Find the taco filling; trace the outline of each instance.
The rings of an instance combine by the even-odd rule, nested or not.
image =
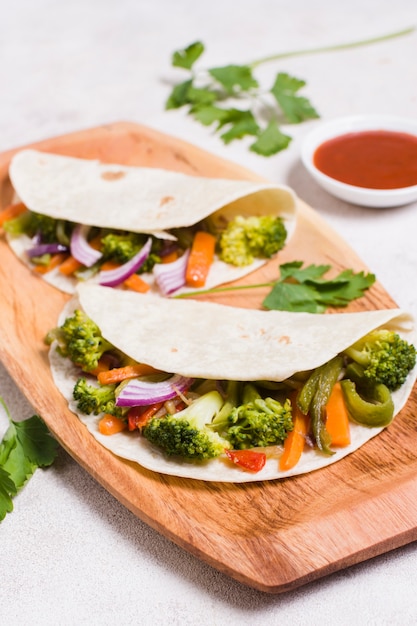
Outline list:
[[[96,161],[79,159],[23,149],[12,159],[9,171],[17,202],[6,210],[7,219],[2,220],[10,245],[19,257],[46,280],[64,291],[72,293],[78,281],[91,281],[102,285],[144,292],[152,289],[165,296],[189,289],[209,288],[241,277],[257,268],[279,252],[287,243],[295,227],[295,196],[288,188],[265,183],[201,178],[158,169],[116,165],[105,165]]]
[[[181,300],[169,300],[123,292],[116,299],[106,287],[82,285],[63,313],[58,325],[47,336],[54,379],[72,409],[100,442],[120,457],[135,461],[153,471],[186,477],[227,482],[244,482],[282,478],[315,470],[335,462],[358,448],[390,424],[405,403],[416,379],[416,350],[414,346],[414,325],[411,317],[397,309],[323,316],[247,310],[209,303]],[[179,331],[172,334],[172,323]]]

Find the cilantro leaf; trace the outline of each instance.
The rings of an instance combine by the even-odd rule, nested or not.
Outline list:
[[[265,298],[262,304],[266,308],[272,310],[276,310],[296,312],[324,313],[325,308],[318,300],[318,294],[315,288],[306,284],[281,282],[277,281],[270,292]]]
[[[278,73],[273,86],[271,92],[278,103],[287,120],[291,123],[299,123],[309,119],[319,118],[318,113],[307,99],[296,94],[301,88],[305,86],[305,81],[292,77],[286,73]]]
[[[13,503],[12,499],[17,493],[17,489],[13,481],[7,471],[0,467],[0,521],[3,520],[7,513],[13,512]]]
[[[12,497],[17,494],[38,467],[46,467],[52,464],[57,455],[58,445],[39,416],[35,415],[25,421],[17,422],[9,418],[9,425],[3,439],[0,443],[0,520],[4,519],[5,515],[13,510]],[[8,412],[2,400],[0,399],[3,408]]]
[[[166,102],[165,107],[166,109],[170,109],[179,108],[189,103],[189,91],[192,86],[193,82],[192,80],[187,80],[179,84],[174,87]]]
[[[305,81],[292,76],[284,72],[279,72],[271,89],[262,94],[259,83],[254,74],[254,70],[262,64],[302,55],[337,51],[377,43],[414,32],[416,28],[412,27],[370,39],[323,47],[285,52],[267,56],[243,65],[233,64],[213,68],[197,73],[194,66],[205,50],[204,44],[200,41],[196,41],[172,54],[172,66],[190,71],[190,79],[174,87],[165,104],[165,109],[175,109],[189,105],[188,114],[204,125],[209,126],[215,121],[220,122],[215,131],[220,131],[224,117],[215,103],[225,103],[228,99],[245,98],[253,108],[252,113],[253,120],[232,120],[230,129],[219,136],[227,144],[246,135],[257,135],[257,140],[249,146],[250,150],[262,156],[268,157],[287,148],[292,138],[280,132],[278,124],[282,122],[282,116],[289,123],[294,124],[320,117],[308,99],[297,93],[306,85]],[[266,127],[261,115],[256,120],[256,111],[269,110],[269,122]],[[266,96],[272,100],[272,107],[265,101]]]
[[[324,313],[328,307],[346,307],[349,302],[362,296],[367,289],[376,281],[375,274],[366,274],[362,271],[357,273],[350,269],[342,271],[335,278],[327,279],[324,276],[331,267],[327,265],[310,265],[304,268],[300,261],[280,265],[280,278],[274,283],[270,292],[263,301],[263,306],[268,309],[292,311],[296,312],[303,311],[315,313]]]
[[[209,70],[209,74],[224,88],[227,94],[232,95],[242,92],[246,92],[256,88],[259,86],[258,81],[253,77],[251,68],[246,65],[228,65],[223,67],[213,68]]]
[[[186,69],[191,69],[194,64],[204,51],[204,45],[201,41],[196,41],[185,48],[181,50],[175,51],[172,56],[172,65],[176,67],[180,67]]]
[[[270,156],[278,152],[287,148],[291,141],[291,137],[282,133],[279,128],[276,122],[272,120],[263,131],[259,133],[257,140],[250,146],[250,150],[262,156]]]
[[[20,422],[14,422],[18,444],[20,445],[25,455],[31,462],[39,467],[44,467],[48,466],[54,461],[57,451],[57,442],[50,434],[43,420],[39,416],[35,415],[28,419]]]
[[[293,94],[306,83],[285,74],[279,74],[272,89],[261,94],[259,82],[254,75],[256,63],[240,65],[230,64],[197,72],[193,66],[205,50],[204,45],[200,42],[196,42],[172,54],[172,66],[190,71],[188,79],[174,86],[165,103],[166,110],[188,107],[187,113],[200,123],[206,126],[215,125],[215,131],[226,145],[248,135],[257,138],[248,146],[251,151],[261,156],[270,156],[287,148],[292,138],[280,131],[279,124],[283,115],[293,123],[318,115],[306,99]],[[234,106],[237,99],[246,101],[246,106],[241,109]],[[268,108],[269,120],[266,122],[261,112]],[[268,98],[271,102],[264,102]]]
[[[331,269],[331,265],[317,265],[313,264],[303,267],[303,261],[294,261],[279,265],[280,277],[275,281],[253,284],[224,286],[194,291],[174,296],[178,298],[192,297],[196,295],[200,295],[232,291],[240,291],[249,289],[272,288],[262,302],[264,308],[272,310],[281,310],[293,312],[325,313],[328,307],[346,307],[352,300],[362,297],[365,291],[373,285],[376,279],[375,274],[360,272],[356,273],[350,269],[344,270],[335,277],[328,279],[324,275]]]

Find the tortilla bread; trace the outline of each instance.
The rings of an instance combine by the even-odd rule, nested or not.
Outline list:
[[[211,215],[215,219],[222,218],[231,219],[237,215],[261,215],[272,214],[282,217],[287,231],[287,244],[295,229],[297,200],[293,191],[286,186],[263,182],[196,177],[157,168],[136,167],[102,163],[96,160],[81,159],[26,149],[17,153],[10,162],[9,175],[18,199],[31,210],[55,218],[93,226],[150,234],[164,238],[173,238],[168,229],[191,226]],[[216,259],[211,269],[205,288],[211,288],[220,284],[238,279],[257,269],[266,262],[262,259],[256,259],[252,265],[245,267],[235,267]],[[76,282],[74,278],[62,276],[57,269],[42,276],[46,281],[65,292],[73,294]],[[32,245],[28,237],[8,238],[9,243],[17,256],[27,263],[26,250]]]
[[[409,342],[415,343],[415,328],[412,316],[399,309],[394,309],[332,315],[321,315],[275,311],[255,311],[189,300],[165,300],[151,296],[114,291],[107,287],[79,285],[78,298],[73,298],[61,315],[60,323],[79,305],[99,326],[104,337],[134,359],[167,371],[203,378],[249,380],[263,379],[280,381],[297,372],[314,368],[324,363],[372,330],[381,326],[394,329]],[[351,445],[336,450],[334,455],[326,456],[313,449],[306,449],[296,467],[286,472],[279,471],[277,455],[268,459],[264,468],[255,475],[240,469],[221,458],[202,463],[194,463],[169,459],[142,437],[126,432],[106,437],[98,432],[99,417],[80,414],[72,398],[73,387],[80,373],[67,359],[60,358],[53,345],[50,352],[51,368],[56,385],[67,400],[71,409],[100,443],[119,457],[134,461],[151,471],[207,481],[232,482],[238,483],[278,479],[313,471],[334,463],[356,450],[380,432],[383,428],[369,428],[351,423]],[[406,402],[417,377],[415,367],[401,388],[393,393],[396,416]]]

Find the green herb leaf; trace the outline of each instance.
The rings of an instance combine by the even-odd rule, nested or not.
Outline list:
[[[35,415],[25,421],[17,422],[10,419],[9,426],[0,445],[0,520],[4,519],[5,515],[13,510],[12,497],[17,494],[38,467],[46,467],[52,464],[57,455],[58,445],[39,416]],[[8,412],[2,400],[0,399],[4,409]]]
[[[192,87],[193,81],[191,80],[187,80],[175,86],[169,96],[165,105],[165,109],[173,109],[182,107],[190,102],[189,95],[190,88]]]
[[[174,52],[172,56],[172,65],[176,67],[180,67],[186,69],[191,69],[196,60],[199,58],[204,51],[204,46],[202,42],[196,41],[185,48],[181,50]]]
[[[275,282],[270,292],[263,301],[263,306],[268,309],[292,311],[297,312],[303,311],[315,313],[323,313],[329,307],[345,307],[349,302],[362,296],[367,289],[376,281],[375,274],[356,273],[349,269],[342,272],[334,278],[328,279],[324,278],[324,274],[331,268],[327,265],[310,265],[303,269],[301,261],[280,265],[280,279]]]
[[[223,67],[213,68],[209,70],[209,74],[224,88],[227,94],[232,95],[238,94],[242,92],[247,92],[258,87],[258,81],[253,77],[251,68],[246,65],[228,65]]]
[[[286,149],[291,141],[291,137],[281,132],[276,121],[270,121],[265,129],[259,133],[258,138],[250,147],[250,150],[262,156],[271,156],[282,150]]]
[[[198,290],[175,296],[177,298],[184,298],[208,294],[264,288],[272,288],[262,303],[264,308],[272,310],[283,310],[293,312],[325,313],[326,309],[333,307],[346,307],[352,300],[362,297],[367,289],[373,285],[376,279],[375,274],[360,272],[356,273],[349,269],[343,271],[336,277],[328,279],[323,276],[331,269],[330,265],[311,265],[303,267],[303,261],[293,261],[279,266],[280,276],[278,280],[264,283],[218,287],[202,290]]]
[[[50,434],[43,420],[39,416],[35,415],[28,419],[20,422],[12,422],[15,426],[17,439],[25,455],[31,462],[39,467],[45,467],[51,465],[56,456],[57,450],[57,442]]]
[[[306,97],[300,97],[297,93],[301,88],[305,86],[305,81],[300,80],[285,73],[279,73],[271,90],[271,92],[275,98],[286,118],[291,123],[300,123],[306,120],[312,119],[320,117],[317,112]]]
[[[304,284],[277,282],[262,303],[265,308],[272,310],[276,310],[296,312],[324,313],[326,307],[321,304],[318,299],[318,294],[314,287]]]
[[[13,503],[12,499],[17,493],[17,489],[13,481],[7,471],[0,467],[0,521],[3,520],[7,513],[12,512],[13,508]]]
[[[306,97],[299,96],[298,92],[306,85],[305,81],[283,72],[278,73],[271,89],[262,91],[253,71],[262,64],[297,56],[339,51],[377,43],[415,32],[413,27],[390,34],[370,39],[323,47],[285,52],[268,56],[242,65],[231,64],[196,72],[194,65],[206,49],[202,41],[196,41],[184,48],[174,52],[172,56],[172,66],[191,72],[189,79],[175,86],[172,90],[165,104],[166,109],[176,109],[188,105],[188,114],[205,126],[218,122],[214,132],[219,134],[224,143],[242,139],[245,135],[253,135],[257,137],[256,141],[248,146],[250,150],[261,156],[269,157],[287,148],[292,138],[281,132],[279,127],[283,119],[291,124],[295,124],[319,117],[318,112]],[[231,111],[239,109],[233,109],[235,99],[247,99],[246,118],[237,119],[229,117]],[[230,128],[224,133],[220,132],[223,126],[229,122]],[[268,124],[260,112],[268,111]],[[222,109],[217,104],[225,105]]]

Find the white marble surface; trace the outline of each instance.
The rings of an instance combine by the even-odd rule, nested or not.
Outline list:
[[[170,66],[171,52],[199,38],[206,43],[205,65],[243,63],[272,53],[372,37],[417,24],[416,0],[352,0],[343,4],[328,0],[175,0],[73,0],[69,2],[54,0],[2,0],[0,24],[0,151],[49,137],[118,120],[136,121],[193,142],[214,153],[237,162],[274,181],[288,183],[347,239],[401,306],[417,314],[416,266],[417,205],[381,210],[350,206],[329,196],[308,178],[299,161],[300,141],[316,121],[291,128],[295,139],[287,152],[267,160],[249,152],[245,141],[227,147],[180,111],[163,111],[171,80],[179,76]],[[410,625],[417,622],[417,553],[414,543],[283,595],[271,596],[249,589],[213,570],[142,523],[105,491],[63,451],[48,471],[38,471],[15,501],[15,509],[0,526],[0,623],[20,626],[142,624],[189,626],[302,624],[333,625]],[[267,81],[280,69],[307,80],[305,92],[325,119],[349,114],[380,113],[417,117],[417,34],[365,48],[291,59],[263,67],[259,75]],[[0,392],[17,420],[33,412],[5,371],[0,366]]]

